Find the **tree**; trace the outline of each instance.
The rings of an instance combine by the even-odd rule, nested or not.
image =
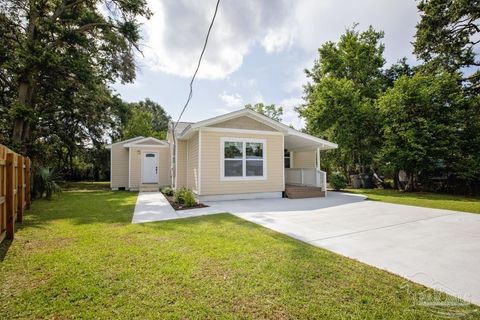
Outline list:
[[[157,132],[167,132],[169,123],[171,120],[171,118],[163,108],[162,106],[146,97],[145,101],[141,101],[133,105],[137,105],[140,109],[150,113],[152,116],[152,129]]]
[[[67,84],[71,89],[75,89],[72,83],[78,84],[78,89],[88,88],[92,85],[97,86],[119,79],[124,82],[133,81],[135,74],[135,68],[132,50],[137,47],[140,38],[138,16],[150,17],[145,0],[75,0],[39,1],[13,0],[2,4],[0,13],[2,28],[8,30],[0,35],[1,42],[14,43],[4,65],[10,74],[7,80],[12,83],[17,92],[15,101],[9,106],[9,114],[14,123],[11,139],[21,145],[32,141],[31,130],[36,124],[36,119],[43,117],[42,110],[38,105],[39,98],[46,104],[46,97],[51,93],[50,88],[60,93]],[[55,100],[48,103],[50,109],[57,105],[64,105]],[[54,86],[50,86],[46,79],[55,79]],[[57,98],[61,95],[53,95]]]
[[[417,25],[417,30],[414,45],[414,52],[421,59],[427,62],[427,67],[436,68],[440,66],[451,72],[459,70],[463,68],[471,68],[471,74],[464,78],[464,81],[478,92],[480,89],[480,72],[478,68],[480,63],[476,58],[476,53],[479,49],[480,37],[480,2],[477,0],[423,0],[418,4],[418,8],[422,13],[421,21]]]
[[[261,114],[266,116],[276,121],[281,122],[283,113],[283,107],[279,106],[280,107],[276,107],[275,104],[265,105],[262,103],[258,103],[254,105],[249,104],[245,105],[245,108],[250,109]]]
[[[459,111],[464,99],[462,89],[459,83],[460,74],[444,72],[438,75],[416,73],[413,77],[401,76],[395,83],[378,101],[378,107],[383,116],[384,121],[383,132],[384,143],[381,153],[383,160],[396,170],[405,170],[409,179],[406,190],[416,190],[416,182],[419,174],[427,175],[436,171],[447,172],[451,171],[459,160],[460,148],[458,131],[459,125]]]
[[[327,165],[336,169],[340,169],[346,174],[366,170],[372,163],[380,144],[378,133],[381,123],[375,108],[375,99],[384,91],[386,80],[382,68],[385,63],[383,57],[384,45],[380,42],[384,33],[376,31],[371,27],[363,32],[358,32],[355,26],[344,33],[338,43],[328,42],[322,45],[318,50],[319,56],[311,70],[306,70],[306,74],[312,81],[305,86],[305,96],[306,104],[296,109],[306,121],[307,132],[339,143],[339,149],[332,151],[332,163]],[[328,156],[322,159],[329,160]]]
[[[127,108],[125,111],[122,107],[120,110],[123,116],[119,117],[121,123],[117,124],[120,128],[119,137],[120,140],[124,140],[138,136],[151,136],[160,139],[165,139],[168,128],[168,123],[170,122],[171,118],[159,104],[147,98],[143,101],[127,104]]]

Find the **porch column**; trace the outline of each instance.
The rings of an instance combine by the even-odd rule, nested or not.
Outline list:
[[[316,161],[317,159],[316,164],[316,166],[318,170],[322,170],[320,168],[320,150],[321,149],[317,148],[317,154]]]

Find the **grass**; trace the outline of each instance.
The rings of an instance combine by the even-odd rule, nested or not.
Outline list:
[[[466,304],[436,308],[421,306],[418,299],[425,296],[449,299],[446,295],[435,292],[386,272],[309,245],[227,214],[222,214],[174,221],[134,225],[130,224],[137,193],[73,188],[50,201],[40,200],[35,202],[11,244],[3,243],[3,260],[0,265],[0,313],[4,319],[19,318],[47,318],[51,319],[84,318],[154,319],[257,318],[285,319],[292,318],[359,319],[434,319],[441,313],[464,314],[466,319],[475,319],[479,314],[475,306]]]
[[[480,197],[453,195],[423,192],[406,192],[384,189],[346,189],[349,192],[367,195],[370,200],[387,202],[391,203],[409,205],[432,208],[452,210],[475,213],[480,213]]]

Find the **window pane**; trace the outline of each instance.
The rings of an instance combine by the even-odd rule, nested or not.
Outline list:
[[[285,157],[284,160],[284,168],[290,168],[290,159],[289,157]]]
[[[246,163],[246,176],[263,176],[263,159],[262,161],[258,160],[247,160]]]
[[[246,143],[246,158],[249,159],[262,159],[263,157],[263,144],[261,143]]]
[[[242,173],[243,161],[241,160],[225,160],[224,163],[224,176],[227,177],[234,177],[241,176],[244,174]]]
[[[243,156],[243,143],[241,142],[225,142],[224,147],[224,153],[225,159],[241,159]]]

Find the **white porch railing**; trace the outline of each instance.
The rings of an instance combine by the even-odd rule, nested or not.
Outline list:
[[[326,191],[326,185],[327,187],[326,178],[326,172],[320,170],[316,168],[285,168],[285,183],[287,184],[305,186],[309,186],[322,188],[323,191]]]

